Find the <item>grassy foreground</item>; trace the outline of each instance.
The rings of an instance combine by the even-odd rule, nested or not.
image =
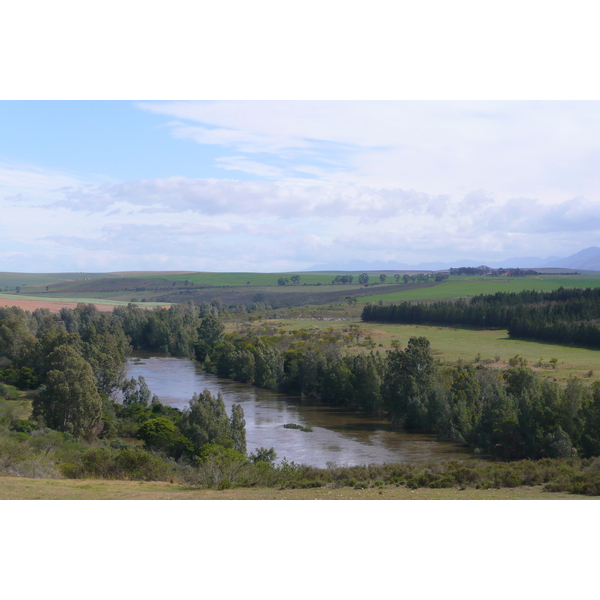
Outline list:
[[[412,490],[406,487],[389,486],[382,488],[356,489],[352,487],[303,489],[251,488],[236,488],[225,490],[215,490],[199,489],[176,483],[127,481],[32,479],[17,477],[0,477],[0,500],[274,500],[504,500],[565,499],[591,499],[591,497],[559,492],[547,492],[540,486],[482,490],[470,488],[463,490],[453,488],[437,489],[423,488]]]

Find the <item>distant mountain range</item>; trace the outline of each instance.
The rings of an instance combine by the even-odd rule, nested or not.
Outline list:
[[[553,256],[545,258],[535,257],[515,257],[500,261],[486,261],[469,259],[454,261],[450,263],[436,262],[426,262],[413,265],[392,261],[375,261],[371,262],[356,260],[345,263],[333,263],[316,265],[304,270],[309,271],[338,271],[342,272],[367,271],[410,271],[415,270],[434,271],[462,267],[475,267],[483,265],[493,268],[560,268],[564,269],[600,271],[600,248],[593,246],[580,251],[566,258],[562,258]]]

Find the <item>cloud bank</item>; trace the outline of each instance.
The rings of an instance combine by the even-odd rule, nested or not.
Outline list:
[[[115,180],[109,172],[90,177],[19,163],[0,163],[0,257],[6,270],[117,270],[152,269],[255,271],[298,270],[318,263],[356,260],[393,260],[410,263],[468,258],[482,262],[516,256],[568,255],[597,243],[600,232],[600,144],[600,103],[594,102],[384,102],[137,102],[137,110],[164,118],[160,134],[193,146],[209,147],[210,177],[183,175]]]

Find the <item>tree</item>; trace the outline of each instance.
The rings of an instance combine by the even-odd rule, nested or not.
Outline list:
[[[387,275],[382,273],[382,274],[379,275],[380,282],[383,284],[386,281]]]
[[[367,273],[363,273],[359,275],[358,280],[359,283],[364,285],[368,284],[369,278],[368,274]]]
[[[434,375],[434,363],[429,341],[423,337],[411,337],[405,350],[395,350],[388,353],[386,361],[386,368],[382,388],[385,406],[394,425],[404,425],[409,428],[426,429],[428,424],[428,394],[432,388]]]
[[[405,284],[407,284],[410,280],[410,276],[408,274],[404,274],[402,278]]]
[[[219,318],[211,314],[206,314],[197,330],[198,337],[198,341],[195,345],[195,356],[198,361],[203,362],[210,357],[215,346],[222,340],[225,329],[225,326]]]
[[[119,336],[107,332],[100,334],[94,334],[89,337],[89,341],[84,341],[81,346],[81,352],[83,357],[89,362],[97,381],[98,391],[108,396],[115,390],[119,388],[123,380],[124,374],[125,349],[123,344],[120,343]]]
[[[215,345],[222,339],[225,327],[220,319],[208,313],[203,319],[198,329],[198,336],[199,340],[205,342],[211,346]]]
[[[70,346],[63,345],[54,350],[49,358],[50,370],[47,375],[46,389],[33,400],[33,415],[37,418],[42,417],[48,427],[61,431],[68,431],[77,437],[92,437],[96,425],[100,422],[102,411],[102,400],[96,388],[96,381],[91,366]]]
[[[234,405],[231,419],[228,418],[224,402],[220,391],[215,398],[209,390],[205,390],[200,394],[195,394],[190,402],[189,407],[183,414],[180,428],[183,433],[192,443],[196,454],[200,454],[202,447],[208,444],[215,444],[245,452],[246,444],[245,423],[243,409],[238,405]]]
[[[277,455],[274,448],[272,447],[268,449],[264,447],[260,447],[255,450],[256,451],[248,456],[253,463],[264,462],[272,465],[276,461]]]
[[[394,277],[395,280],[397,284],[399,283],[401,276],[399,274],[395,274]]]
[[[152,394],[146,382],[144,377],[140,375],[137,380],[135,378],[127,379],[122,383],[123,403],[126,407],[132,404],[138,404],[146,408],[152,399]]]
[[[233,404],[231,413],[230,424],[231,437],[234,442],[234,449],[244,454],[246,453],[246,435],[244,413],[243,408],[238,404]]]
[[[290,279],[293,284],[298,284],[301,278],[299,275],[294,275],[293,277],[292,275]]]
[[[148,447],[159,450],[166,450],[174,443],[178,436],[178,432],[173,422],[165,417],[158,417],[145,421],[140,427],[137,433],[137,437],[145,442]]]

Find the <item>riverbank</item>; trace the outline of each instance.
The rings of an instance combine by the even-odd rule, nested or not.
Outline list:
[[[434,489],[424,488],[413,490],[406,487],[388,486],[380,488],[356,489],[352,487],[304,489],[251,488],[236,488],[225,490],[215,490],[199,489],[177,483],[126,481],[33,479],[17,477],[0,477],[0,500],[521,500],[590,499],[590,497],[566,493],[545,492],[541,486],[480,490],[471,488],[461,490],[456,488]]]
[[[242,406],[246,423],[247,450],[249,454],[261,447],[274,448],[279,458],[324,469],[331,462],[344,465],[378,464],[404,462],[417,463],[456,460],[472,461],[481,458],[457,443],[438,441],[435,435],[403,432],[393,428],[389,421],[339,407],[316,405],[299,397],[279,393],[206,373],[200,364],[188,359],[157,355],[153,353],[134,352],[126,364],[127,378],[143,376],[150,390],[160,398],[162,403],[180,409],[186,409],[194,393],[207,389],[214,395],[221,393],[229,414],[234,403]],[[294,423],[313,430],[309,432],[284,428],[287,423]]]

